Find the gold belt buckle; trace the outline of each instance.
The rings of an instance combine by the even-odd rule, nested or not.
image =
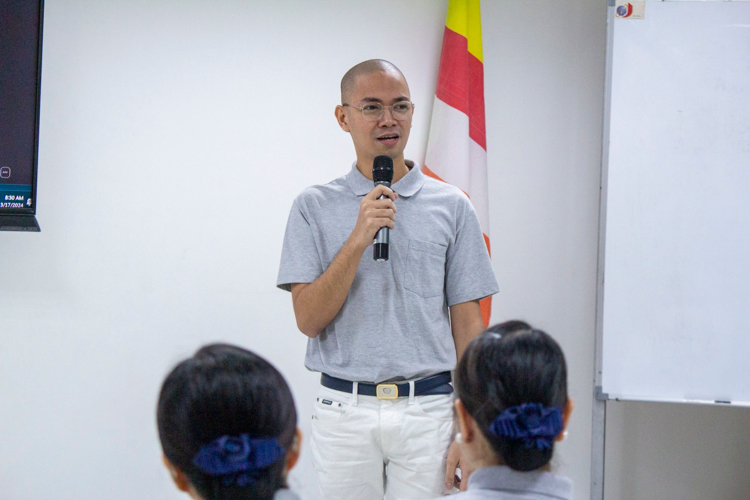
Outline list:
[[[377,398],[382,399],[398,399],[398,386],[395,384],[378,384],[376,388],[376,394]]]

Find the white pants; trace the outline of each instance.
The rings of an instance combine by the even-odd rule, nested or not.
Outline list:
[[[392,400],[382,400],[372,396],[356,395],[356,384],[354,394],[332,390],[321,386],[316,400],[312,423],[311,444],[313,463],[317,471],[323,500],[385,500],[408,499],[413,500],[434,498],[443,495],[446,458],[453,430],[452,395],[419,396]]]

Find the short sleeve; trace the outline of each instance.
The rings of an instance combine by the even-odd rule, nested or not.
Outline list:
[[[446,267],[446,277],[445,281],[447,302],[449,306],[473,300],[485,298],[498,292],[499,287],[493,271],[489,255],[475,210],[467,198],[461,197],[456,213],[456,225],[457,229],[455,239],[448,249]]]
[[[293,204],[289,216],[286,227],[277,282],[277,288],[291,292],[291,283],[311,283],[324,272],[315,242],[314,231],[307,214],[303,212],[303,205],[298,197]]]

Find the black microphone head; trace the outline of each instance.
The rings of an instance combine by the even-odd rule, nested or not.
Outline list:
[[[391,157],[385,155],[381,155],[374,158],[373,169],[373,180],[375,183],[384,182],[391,184],[393,177],[393,161]]]

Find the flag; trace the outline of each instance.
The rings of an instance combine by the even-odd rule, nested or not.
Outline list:
[[[486,145],[480,0],[450,0],[448,8],[428,142],[423,171],[426,175],[456,186],[465,192],[471,201],[478,216],[488,252],[490,252],[487,161],[486,156]],[[484,324],[488,327],[491,311],[491,297],[487,297],[480,302]]]

